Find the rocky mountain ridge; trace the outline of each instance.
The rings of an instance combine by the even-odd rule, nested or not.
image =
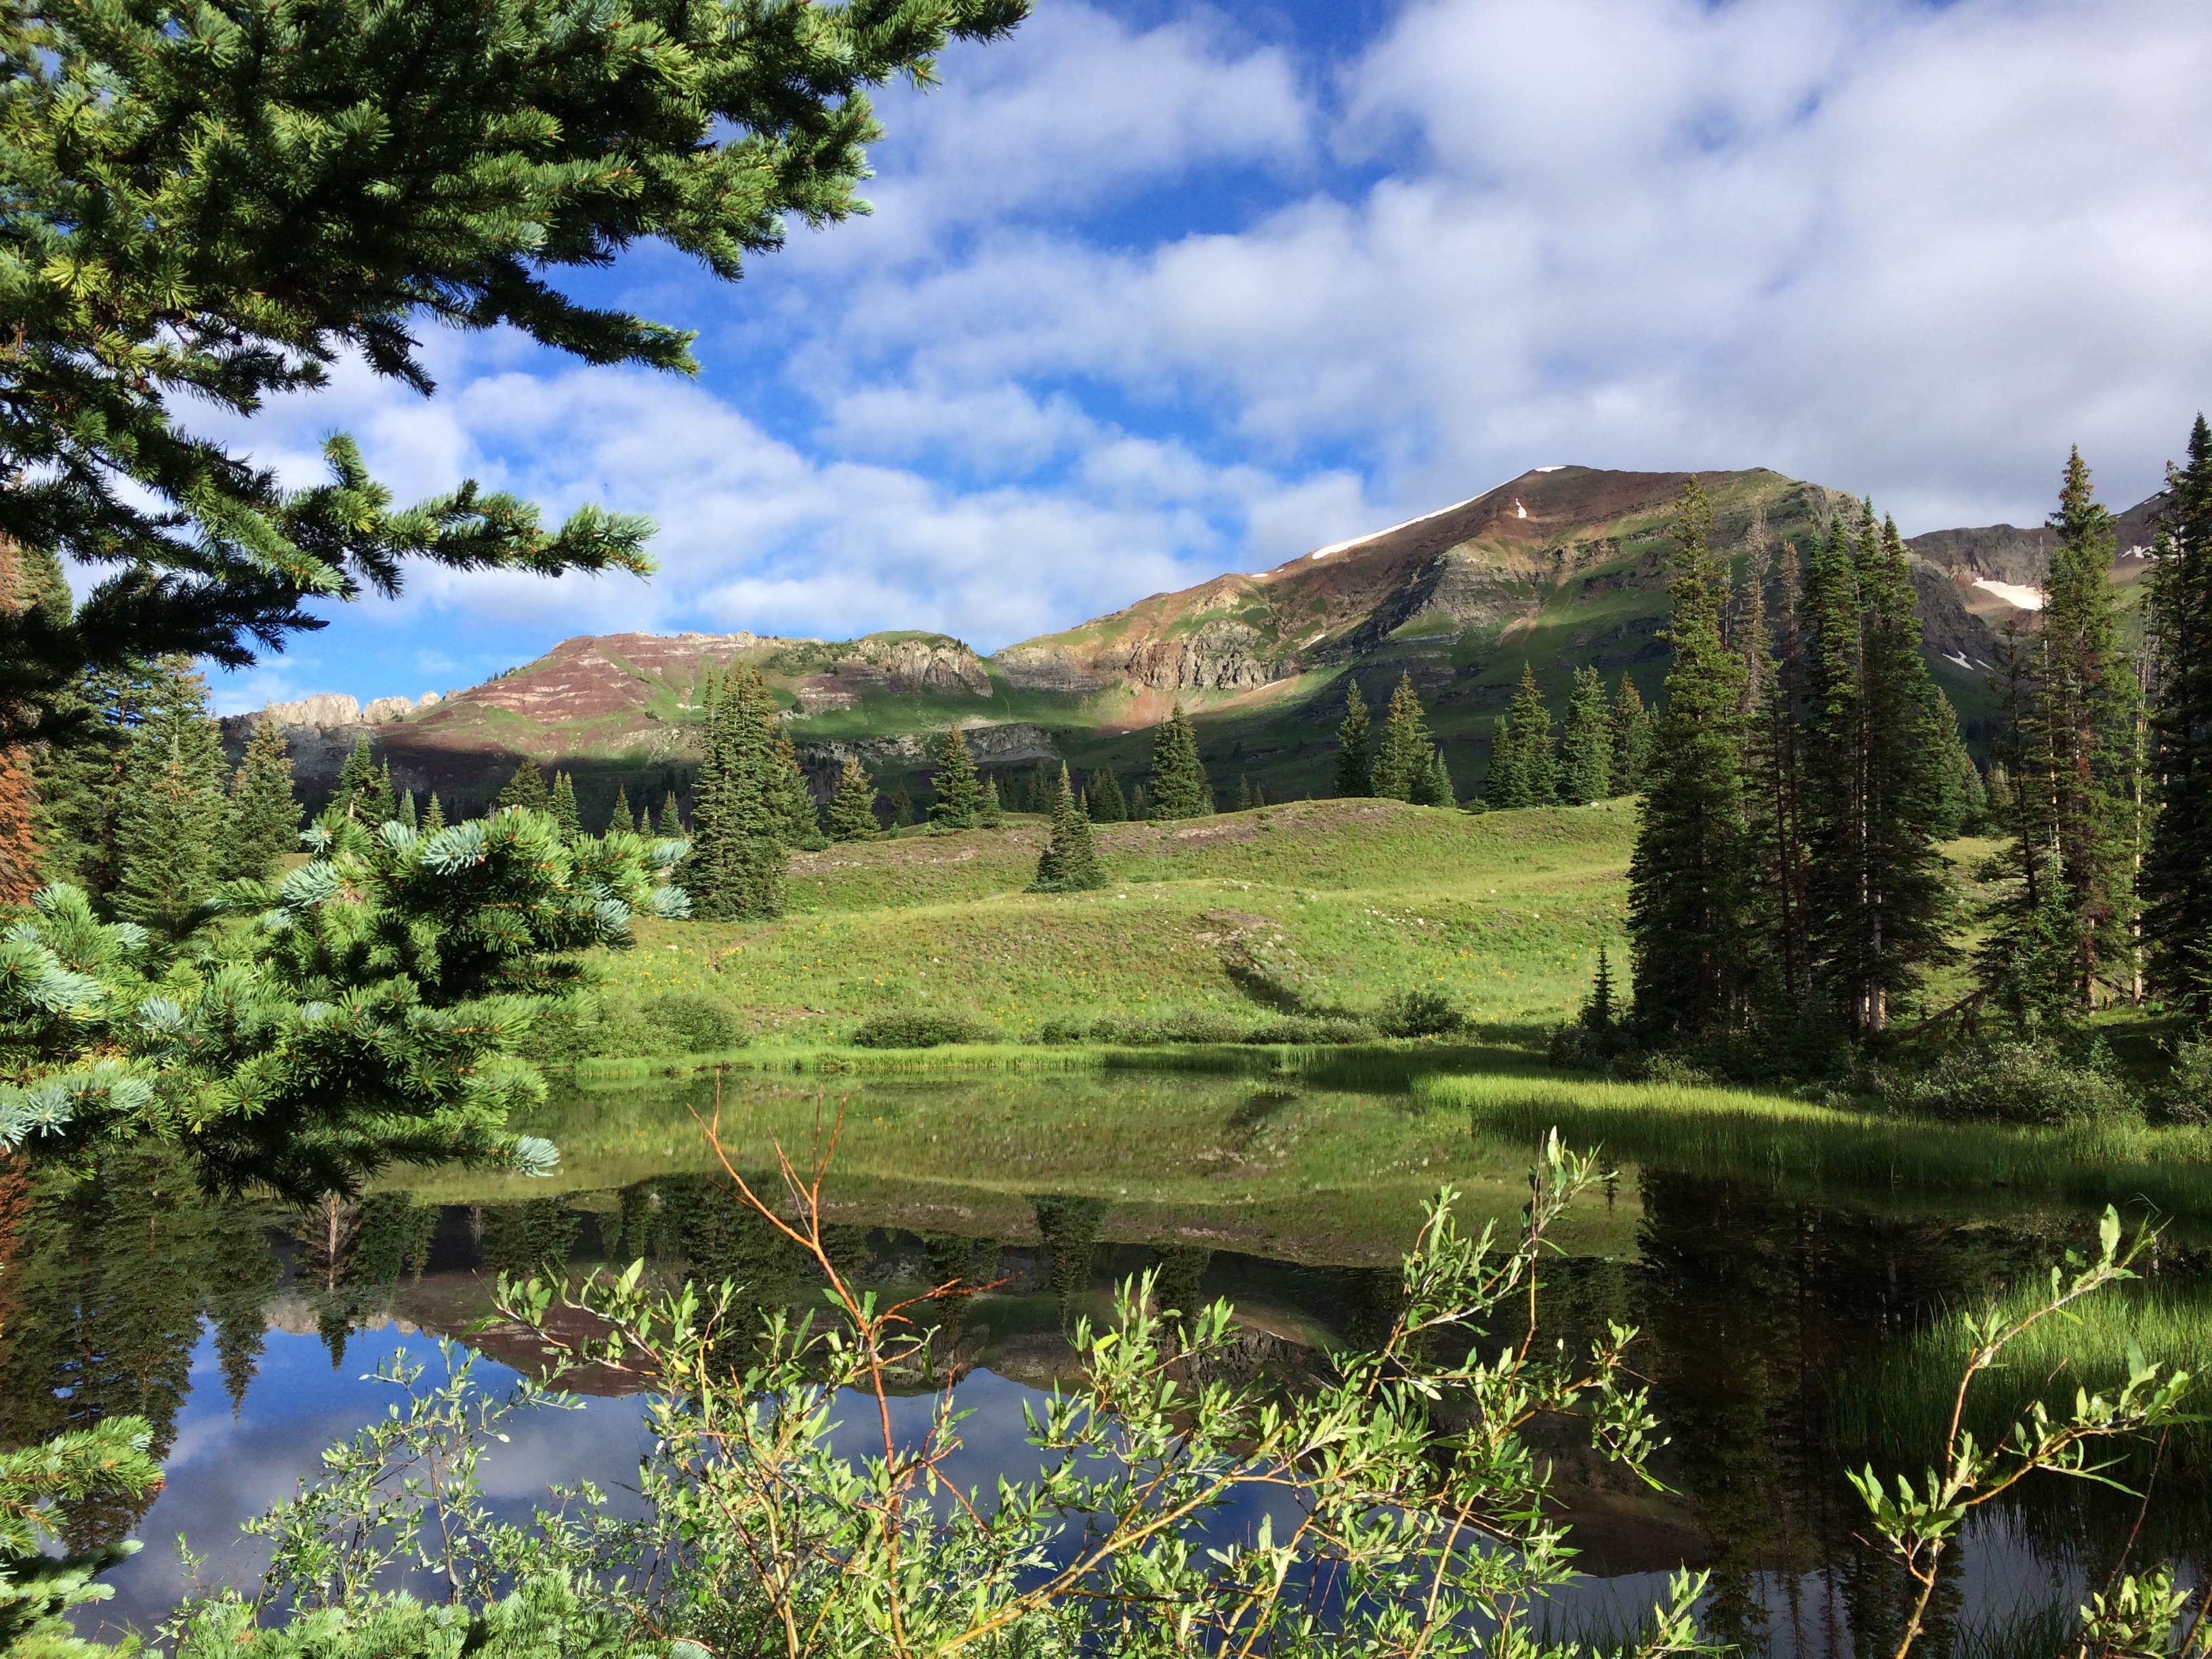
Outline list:
[[[957,721],[986,767],[1016,768],[1063,757],[1081,766],[1142,766],[1144,733],[1179,699],[1194,707],[1211,763],[1255,775],[1280,794],[1320,785],[1346,675],[1377,700],[1405,673],[1419,685],[1464,793],[1479,779],[1491,724],[1527,662],[1558,702],[1576,666],[1635,677],[1652,696],[1663,672],[1666,563],[1673,502],[1685,475],[1540,468],[1466,501],[1248,574],[1227,574],[984,656],[945,635],[899,631],[838,642],[738,633],[578,636],[483,684],[420,700],[313,697],[266,711],[285,726],[307,792],[325,788],[357,736],[367,735],[402,780],[464,808],[483,799],[522,755],[574,770],[586,792],[683,790],[696,756],[702,692],[709,677],[744,660],[768,677],[803,760],[823,787],[848,754],[886,778],[926,773],[933,735]],[[1993,527],[1932,532],[1910,541],[1930,664],[1974,731],[1995,642],[1992,624],[2033,607],[2049,562],[2050,532]],[[1763,470],[1704,475],[1715,509],[1714,542],[1745,567],[1785,538],[1802,544],[1857,505],[1846,495]],[[2122,514],[2118,581],[2141,568],[2155,501]],[[241,745],[250,718],[225,723]]]

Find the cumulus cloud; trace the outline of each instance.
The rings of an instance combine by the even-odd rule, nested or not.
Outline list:
[[[312,420],[359,430],[380,467],[426,489],[469,473],[565,507],[589,499],[655,515],[663,574],[652,584],[420,575],[398,625],[461,607],[512,630],[705,626],[840,635],[886,625],[944,628],[987,647],[1226,569],[1249,569],[1474,493],[1538,463],[1705,469],[1765,465],[1876,497],[1910,528],[2040,517],[2068,444],[2080,442],[2116,502],[2147,494],[2212,382],[2212,336],[2198,318],[2212,260],[2212,154],[2196,137],[2212,125],[2212,9],[2161,0],[1750,0],[1717,8],[1696,0],[1408,0],[1338,59],[1252,38],[1232,9],[1164,5],[1150,27],[1107,7],[1061,0],[1006,42],[948,53],[939,88],[886,94],[876,219],[798,237],[735,291],[715,290],[656,258],[630,267],[635,304],[706,328],[702,384],[571,366],[504,338],[440,343],[441,397],[428,404],[355,375],[312,404]],[[303,465],[319,434],[298,410],[264,422],[270,454]]]

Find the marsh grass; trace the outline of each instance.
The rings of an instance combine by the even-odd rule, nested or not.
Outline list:
[[[2212,1212],[2212,1129],[2147,1127],[2133,1121],[2034,1128],[1947,1122],[1838,1109],[1746,1090],[1494,1074],[1423,1077],[1411,1085],[1417,1100],[1468,1113],[1478,1128],[1529,1140],[1556,1126],[1571,1144],[1598,1146],[1614,1160],[1655,1164],[1693,1173],[1758,1180],[1816,1192],[1833,1188],[1964,1193],[2000,1189],[2091,1208],[2110,1203],[2190,1221]]]

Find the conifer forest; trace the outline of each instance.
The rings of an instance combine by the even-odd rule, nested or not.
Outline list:
[[[0,15],[0,1652],[37,1659],[753,1658],[2212,1659],[2212,426],[2203,146],[2212,21],[2184,8],[1727,6],[1050,0],[93,0]]]

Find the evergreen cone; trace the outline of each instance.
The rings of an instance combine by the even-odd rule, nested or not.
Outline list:
[[[1104,879],[1095,849],[1089,818],[1077,810],[1068,770],[1063,763],[1052,798],[1050,830],[1030,892],[1056,892],[1091,890],[1103,886]]]
[[[1182,819],[1210,814],[1213,809],[1212,792],[1199,755],[1194,729],[1179,701],[1176,702],[1169,720],[1158,729],[1154,744],[1151,791],[1151,815],[1157,819]]]
[[[939,746],[938,763],[933,780],[934,797],[927,815],[933,828],[942,830],[973,828],[981,802],[981,784],[963,735],[957,724],[948,728]]]
[[[1345,714],[1337,731],[1338,751],[1335,775],[1335,793],[1339,797],[1360,798],[1375,794],[1370,740],[1370,716],[1358,682],[1347,672]]]
[[[874,840],[882,831],[873,807],[877,791],[873,781],[856,756],[847,756],[842,763],[839,781],[828,809],[827,830],[835,842]]]

